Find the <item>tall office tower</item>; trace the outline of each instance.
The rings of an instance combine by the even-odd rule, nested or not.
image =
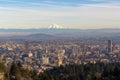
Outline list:
[[[61,66],[62,64],[62,57],[59,53],[58,55],[58,66]]]
[[[28,53],[29,51],[29,45],[28,41],[25,41],[25,45],[24,43],[25,48],[25,52]]]
[[[112,41],[110,40],[108,40],[108,53],[111,52],[112,52]]]

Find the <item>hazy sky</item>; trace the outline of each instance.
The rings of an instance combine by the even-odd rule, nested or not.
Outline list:
[[[49,25],[54,23],[62,26],[66,28],[77,28],[84,29],[103,28],[120,28],[120,0],[0,0],[0,28],[44,28],[49,27]]]

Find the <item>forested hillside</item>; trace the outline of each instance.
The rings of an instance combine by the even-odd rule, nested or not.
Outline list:
[[[119,80],[120,78],[120,63],[112,63],[106,64],[102,63],[92,64],[83,64],[79,65],[73,64],[75,65],[69,65],[57,67],[52,68],[54,69],[47,70],[42,73],[37,75],[37,71],[33,70],[34,71],[31,71],[23,69],[23,68],[21,63],[12,63],[11,67],[9,68],[4,66],[3,63],[0,63],[0,73],[4,72],[4,80]]]
[[[51,70],[46,71],[41,75],[39,76],[39,80],[120,80],[120,63],[112,63],[108,64],[98,63],[97,64],[93,64],[79,65],[67,65],[63,67],[64,66],[58,67],[60,68],[55,68]]]

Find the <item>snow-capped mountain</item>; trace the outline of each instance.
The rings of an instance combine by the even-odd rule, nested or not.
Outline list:
[[[48,28],[49,29],[62,29],[63,27],[59,25],[55,24],[51,24]]]

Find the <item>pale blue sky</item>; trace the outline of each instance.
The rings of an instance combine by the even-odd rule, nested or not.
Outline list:
[[[0,28],[46,28],[50,25],[54,23],[62,26],[65,28],[75,28],[86,29],[105,28],[120,28],[120,0],[0,0]]]

